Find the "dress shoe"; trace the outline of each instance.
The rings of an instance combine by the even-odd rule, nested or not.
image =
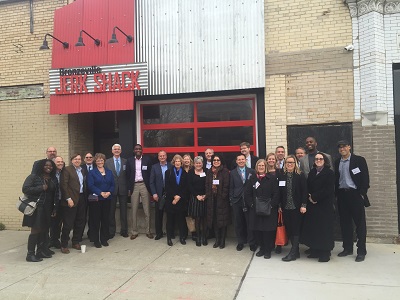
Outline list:
[[[354,254],[353,253],[352,249],[351,251],[349,250],[344,250],[338,254],[338,257],[344,257],[350,255]]]
[[[132,234],[130,237],[131,240],[133,240],[137,238],[138,236],[138,234]]]
[[[216,241],[213,246],[213,248],[218,248],[219,246],[219,241]]]
[[[201,245],[201,241],[200,240],[196,240],[196,246],[200,247]]]
[[[278,246],[280,245],[276,246],[275,251],[276,254],[281,254],[282,250],[282,246]]]
[[[259,250],[256,254],[257,257],[260,257],[265,255],[265,251],[263,250]]]
[[[271,253],[272,252],[268,251],[264,254],[264,259],[270,259],[271,257]]]
[[[94,246],[97,248],[102,248],[102,246],[100,242],[94,242]]]
[[[319,258],[319,255],[315,253],[312,253],[308,255],[307,258]]]
[[[105,247],[109,246],[109,243],[106,241],[102,242],[101,241],[102,246],[106,246]]]
[[[43,251],[45,251],[45,253],[52,255],[56,254],[55,253],[55,252],[47,248]]]
[[[365,255],[361,254],[358,254],[356,257],[355,261],[357,262],[361,262],[365,260]]]
[[[49,254],[48,254],[43,251],[40,251],[36,253],[36,257],[39,258],[50,258],[53,256]]]
[[[171,239],[167,239],[167,242],[168,246],[172,246],[173,244]]]
[[[329,256],[321,256],[320,258],[319,256],[318,262],[329,262],[330,258]]]
[[[186,245],[186,242],[184,238],[182,238],[181,237],[180,242],[182,245]]]
[[[224,249],[225,247],[225,242],[221,242],[219,246],[220,249]]]
[[[243,250],[244,246],[244,244],[240,243],[236,246],[236,250],[239,251]]]
[[[162,233],[161,235],[156,235],[154,239],[157,240],[161,239],[163,237]]]
[[[80,244],[73,244],[72,247],[73,248],[77,250],[81,250],[81,248]]]
[[[26,257],[26,261],[31,262],[39,262],[43,260],[43,259],[39,257],[32,253],[28,253]]]
[[[67,248],[65,248],[61,247],[61,252],[64,254],[69,254],[70,252],[71,251]]]
[[[147,233],[146,235],[149,239],[153,239],[154,237],[155,236],[151,233]]]
[[[255,244],[251,245],[250,244],[250,249],[253,253],[254,252],[257,250],[257,245]]]
[[[122,235],[121,236],[125,238],[127,238],[129,236],[128,233],[124,232],[120,234]]]
[[[208,245],[208,241],[206,238],[202,240],[202,244],[203,246],[207,246]]]

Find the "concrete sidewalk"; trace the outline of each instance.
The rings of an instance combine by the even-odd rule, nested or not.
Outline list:
[[[70,254],[66,255],[57,250],[53,258],[37,263],[29,263],[25,261],[28,232],[8,231],[0,231],[0,299],[236,299],[295,299],[398,299],[400,294],[400,245],[368,244],[368,254],[365,262],[355,264],[354,257],[338,258],[339,245],[335,248],[331,261],[327,263],[319,263],[313,259],[302,258],[293,262],[285,263],[280,260],[289,249],[285,247],[283,255],[275,255],[269,260],[256,257],[246,248],[240,252],[236,251],[236,242],[232,239],[227,240],[227,247],[222,250],[212,248],[213,241],[206,247],[198,247],[190,240],[185,247],[177,243],[172,247],[167,247],[165,238],[159,241],[150,240],[143,234],[133,241],[117,236],[110,241],[110,246],[99,249],[95,248],[86,239],[82,244],[87,244],[87,253],[83,254],[73,249]]]

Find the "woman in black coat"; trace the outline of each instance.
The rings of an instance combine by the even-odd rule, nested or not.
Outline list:
[[[27,196],[29,200],[37,202],[37,207],[32,216],[24,215],[22,226],[26,226],[31,228],[31,232],[28,239],[28,251],[26,259],[29,262],[35,262],[42,261],[42,258],[51,258],[54,252],[48,249],[48,233],[51,221],[51,217],[55,217],[59,202],[59,186],[58,181],[55,175],[56,171],[56,167],[53,161],[48,159],[39,160],[35,166],[32,174],[27,177],[22,188],[22,192]]]
[[[212,248],[218,248],[223,249],[225,246],[225,242],[227,230],[227,227],[230,223],[231,218],[230,215],[229,188],[229,170],[223,165],[222,156],[216,154],[212,156],[212,167],[208,170],[206,178],[206,196],[205,198],[207,202],[207,222],[208,228],[213,228],[215,233],[216,240]]]
[[[286,230],[291,242],[292,247],[288,255],[281,259],[284,261],[292,261],[300,257],[299,250],[299,240],[302,217],[302,214],[306,212],[306,207],[308,198],[306,177],[301,172],[297,166],[297,161],[295,155],[290,155],[286,157],[283,172],[279,172],[278,178],[279,184],[280,204],[280,208],[282,211]]]
[[[277,226],[277,214],[279,199],[278,183],[275,176],[269,173],[266,173],[267,167],[267,163],[263,158],[257,161],[255,168],[257,175],[250,178],[250,182],[245,191],[245,201],[249,209],[249,224],[250,230],[253,230],[255,234],[257,242],[260,246],[260,250],[255,255],[259,257],[264,256],[265,260],[271,258],[271,252]],[[256,197],[271,198],[271,205],[272,207],[270,216],[263,216],[257,215],[255,208],[256,204]]]
[[[309,197],[309,201],[307,205],[307,212],[304,217],[301,240],[304,244],[310,247],[311,251],[309,258],[319,258],[319,262],[329,262],[331,251],[334,247],[333,225],[334,219],[333,203],[335,195],[334,192],[335,178],[334,173],[330,168],[330,163],[325,154],[318,152],[315,157],[314,167],[310,172],[307,180]]]
[[[180,244],[185,245],[186,241],[187,228],[185,216],[186,216],[189,195],[188,182],[188,175],[182,168],[183,160],[180,155],[175,155],[170,163],[174,166],[165,172],[165,189],[166,197],[165,210],[167,214],[167,221],[166,225],[167,233],[167,244],[172,247],[172,240],[171,240],[174,235],[175,222],[179,223],[178,224],[180,239]]]

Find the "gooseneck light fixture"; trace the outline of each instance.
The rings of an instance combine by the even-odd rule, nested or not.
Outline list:
[[[78,40],[78,42],[74,45],[78,47],[82,46],[86,46],[85,45],[83,42],[82,33],[84,33],[90,37],[94,42],[95,45],[98,46],[100,45],[100,40],[98,39],[93,38],[91,35],[84,30],[81,30],[80,33]]]
[[[45,34],[45,35],[42,46],[38,49],[41,50],[47,50],[49,49],[48,45],[47,36],[49,36],[53,38],[55,40],[62,44],[64,49],[70,48],[69,47],[69,43],[67,42],[63,42],[52,35],[50,34]]]
[[[109,41],[110,44],[114,43],[118,43],[118,39],[117,41],[115,30],[118,29],[122,34],[126,36],[127,42],[130,43],[132,42],[133,38],[131,35],[128,35],[123,32],[119,27],[115,26],[113,29],[113,31],[111,39]]]

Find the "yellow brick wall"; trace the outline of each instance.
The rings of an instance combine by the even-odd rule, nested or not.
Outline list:
[[[30,26],[29,1],[22,1],[14,3],[0,4],[0,26],[1,30],[0,57],[1,61],[0,74],[0,87],[34,84],[43,84],[45,98],[0,101],[0,139],[4,145],[0,148],[0,163],[1,167],[0,178],[2,190],[0,194],[0,222],[4,223],[8,229],[21,229],[22,214],[17,211],[15,206],[18,196],[22,194],[22,183],[30,173],[34,161],[45,157],[45,149],[52,144],[65,159],[69,156],[68,117],[64,115],[49,115],[48,72],[51,66],[51,50],[45,51],[38,50],[42,43],[44,35],[53,31],[53,15],[56,8],[65,5],[67,1],[58,1],[44,0],[42,1],[34,1],[34,33],[30,34]],[[48,46],[52,47],[51,39]]]
[[[266,73],[265,102],[266,140],[267,152],[273,152],[277,145],[287,145],[286,125],[319,124],[337,122],[350,122],[354,120],[354,102],[352,54],[347,52],[342,48],[352,42],[352,29],[350,15],[348,9],[342,0],[316,0],[312,1],[296,0],[265,0]]]

